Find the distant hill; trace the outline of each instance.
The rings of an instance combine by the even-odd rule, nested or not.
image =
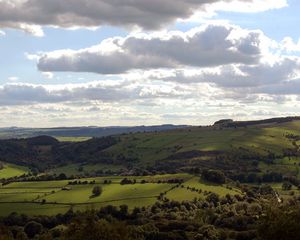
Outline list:
[[[214,125],[221,125],[225,127],[244,127],[253,125],[268,124],[275,124],[291,122],[293,121],[300,120],[300,117],[285,117],[283,118],[274,118],[261,120],[245,121],[234,121],[231,119],[225,119],[217,121]]]
[[[20,128],[16,127],[6,128],[0,128],[0,139],[23,138],[36,137],[34,136],[46,135],[56,137],[102,137],[106,136],[122,134],[126,133],[147,132],[161,131],[189,127],[185,125],[158,125],[156,126],[145,126],[123,127],[114,126],[112,127],[72,127],[50,128]]]

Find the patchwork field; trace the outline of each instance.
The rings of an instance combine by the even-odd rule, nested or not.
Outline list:
[[[131,210],[135,207],[140,207],[152,205],[157,201],[161,193],[164,193],[167,199],[181,201],[205,197],[202,192],[215,192],[221,195],[230,194],[240,194],[239,190],[231,190],[223,186],[210,185],[199,181],[199,177],[195,177],[188,174],[176,174],[172,175],[163,175],[140,177],[132,177],[131,180],[136,180],[135,184],[120,185],[120,181],[125,177],[104,177],[85,179],[80,179],[81,184],[74,185],[69,185],[69,181],[30,182],[11,183],[0,188],[0,215],[4,216],[12,212],[24,213],[30,215],[38,215],[42,214],[49,215],[53,215],[59,213],[64,213],[72,207],[75,210],[85,210],[89,208],[97,208],[108,205],[119,206],[126,203]],[[96,197],[92,196],[92,191],[95,186],[102,186],[102,194]],[[165,183],[171,179],[182,179],[184,182],[182,187],[174,183]],[[201,189],[202,193],[193,192],[187,188],[194,188]],[[112,182],[109,184],[104,184],[105,179]],[[82,184],[85,180],[88,184]]]
[[[7,178],[15,177],[20,176],[29,172],[29,169],[25,167],[16,165],[15,164],[5,163],[4,162],[4,167],[1,171],[0,169],[0,179]]]

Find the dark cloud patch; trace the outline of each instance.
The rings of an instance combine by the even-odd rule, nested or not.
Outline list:
[[[162,87],[142,85],[131,85],[126,81],[120,81],[117,83],[107,84],[100,81],[91,83],[70,85],[51,86],[43,85],[37,85],[21,83],[15,84],[7,84],[0,87],[0,106],[24,105],[52,103],[65,103],[69,102],[73,104],[79,101],[79,106],[84,101],[100,101],[110,103],[116,102],[117,103],[141,100],[162,98],[165,99],[190,98],[194,97],[186,88],[174,85],[169,86],[162,88]]]
[[[84,0],[15,0],[2,0],[0,3],[0,27],[17,28],[30,31],[30,25],[47,26],[55,26],[64,28],[81,27],[98,27],[102,25],[108,25],[130,27],[137,26],[146,29],[158,29],[179,19],[184,19],[188,18],[198,11],[203,10],[209,5],[220,2],[233,2],[233,0],[150,0]],[[276,1],[264,0],[260,4],[269,5],[265,8],[279,7]],[[258,2],[253,0],[240,0],[237,2],[248,3]],[[281,1],[280,7],[284,0]]]
[[[122,88],[122,85],[106,86],[99,84],[90,84],[74,86],[63,85],[58,88],[57,87],[54,89],[48,86],[44,86],[28,84],[7,84],[0,87],[0,105],[23,105],[41,103],[56,103],[73,101],[96,100],[107,101],[109,102],[127,100],[133,97],[134,99],[134,92],[130,91],[130,92]]]
[[[258,88],[253,90],[254,93],[264,93],[277,96],[290,95],[295,95],[300,96],[300,79],[294,79],[296,80],[288,81],[284,81],[277,84],[275,84],[268,86],[262,86]]]

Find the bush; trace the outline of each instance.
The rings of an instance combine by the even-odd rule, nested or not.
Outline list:
[[[202,178],[207,181],[220,184],[224,184],[226,179],[225,180],[225,176],[224,173],[218,170],[204,170],[202,174]]]
[[[130,228],[124,224],[118,222],[110,223],[105,220],[101,220],[97,221],[89,216],[88,218],[84,219],[79,219],[70,224],[64,234],[64,240],[93,240],[97,239],[106,240],[129,240],[137,239],[131,236],[131,231],[132,232]]]
[[[206,201],[214,204],[214,206],[218,206],[217,205],[220,200],[219,195],[215,193],[211,193],[206,197]]]
[[[2,226],[0,224],[0,240],[13,240],[13,236],[11,232],[6,228],[8,227]]]
[[[92,191],[94,197],[95,196],[100,196],[102,192],[102,187],[98,186],[95,186]]]
[[[265,240],[270,240],[295,239],[299,239],[300,220],[300,208],[299,204],[295,206],[287,206],[283,207],[277,206],[270,206],[264,218],[262,218],[258,227],[258,239]]]
[[[282,185],[282,190],[287,191],[288,191],[292,189],[292,184],[288,182],[284,182]]]
[[[41,224],[34,221],[30,221],[32,222],[29,222],[25,225],[24,230],[28,237],[31,238],[36,237],[34,236],[41,233],[43,228]]]

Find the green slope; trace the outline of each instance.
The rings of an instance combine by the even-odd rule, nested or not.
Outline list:
[[[202,151],[230,151],[234,148],[242,147],[256,152],[263,155],[267,155],[269,151],[273,152],[279,155],[287,148],[293,148],[293,144],[291,140],[286,137],[287,134],[300,135],[300,120],[287,123],[251,126],[246,128],[226,128],[220,129],[216,127],[196,127],[171,131],[154,133],[140,133],[120,136],[121,141],[117,144],[104,151],[115,157],[122,155],[129,159],[133,159],[138,158],[141,165],[153,164],[157,161],[163,160],[177,153],[195,150]]]
[[[0,179],[15,177],[20,176],[29,172],[29,169],[25,167],[16,165],[15,164],[5,163],[4,164],[4,168],[0,170]]]
[[[274,162],[285,172],[292,172],[293,176],[299,174],[297,167],[299,163],[300,129],[300,119],[281,123],[248,124],[240,124],[241,127],[222,127],[218,126],[204,127],[194,127],[158,132],[145,132],[119,135],[80,142],[61,143],[49,137],[41,137],[32,139],[1,141],[0,146],[0,152],[4,161],[15,163],[31,164],[40,168],[50,170],[49,172],[58,174],[64,172],[68,175],[75,175],[85,173],[105,172],[116,173],[124,169],[140,168],[161,171],[176,171],[180,169],[196,167],[205,168],[217,168],[228,171],[238,168],[244,171],[257,171],[249,165],[255,160],[259,161],[259,167],[261,171],[274,170],[274,166],[266,165],[267,160],[271,157]],[[43,139],[44,143],[40,144]]]

